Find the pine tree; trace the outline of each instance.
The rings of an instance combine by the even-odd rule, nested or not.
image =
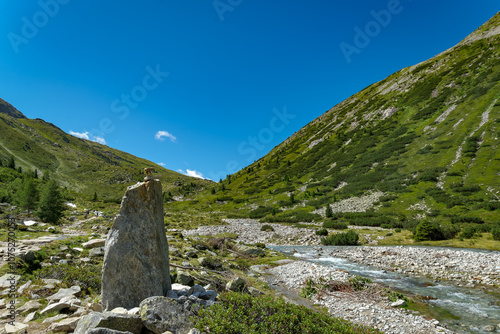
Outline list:
[[[29,212],[35,209],[39,198],[39,193],[35,182],[32,178],[26,177],[23,180],[22,188],[18,194],[18,201],[21,207],[25,208]]]
[[[92,202],[96,202],[98,198],[98,197],[96,192],[95,191],[92,199]]]
[[[215,194],[216,193],[215,188],[212,188],[211,190],[211,194]]]
[[[1,156],[0,159],[0,167],[3,167],[3,164]]]
[[[58,186],[55,181],[51,180],[45,186],[42,192],[40,201],[39,206],[38,216],[45,222],[56,223],[63,217],[63,212],[65,208],[63,199]]]
[[[15,160],[13,155],[11,155],[8,162],[7,167],[15,170],[16,169]]]
[[[38,170],[36,169],[35,168],[34,173],[33,175],[34,179],[38,179]]]
[[[332,210],[329,204],[327,204],[325,212],[325,216],[328,218],[330,218],[334,215],[333,214]]]

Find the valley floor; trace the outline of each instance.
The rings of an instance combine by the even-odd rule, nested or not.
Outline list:
[[[459,286],[474,287],[478,285],[483,286],[496,287],[500,286],[500,252],[436,247],[398,246],[321,247],[319,237],[315,235],[315,226],[299,228],[277,224],[269,224],[274,228],[273,232],[260,231],[262,224],[253,219],[228,219],[226,226],[205,226],[183,232],[184,236],[195,235],[216,235],[225,233],[238,234],[238,241],[246,243],[267,243],[265,245],[314,246],[320,256],[344,258],[350,261],[404,274],[408,276],[422,276],[438,281],[447,281]],[[327,308],[332,315],[365,325],[372,326],[386,333],[451,333],[453,332],[440,326],[439,321],[432,319],[428,320],[422,316],[405,309],[391,307],[387,296],[368,291],[354,294],[343,291],[314,295],[313,301]],[[303,261],[295,261],[267,270],[273,277],[270,281],[279,289],[300,290],[308,278],[332,277],[340,281],[346,281],[349,276],[346,272]],[[496,329],[500,330],[500,323],[498,328],[487,328],[487,331]]]

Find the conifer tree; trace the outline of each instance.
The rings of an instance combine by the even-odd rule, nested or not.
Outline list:
[[[44,222],[57,223],[63,216],[63,212],[65,208],[63,199],[58,186],[55,181],[51,180],[45,186],[42,192],[40,200],[39,207],[38,215]]]
[[[0,167],[3,167],[3,164],[1,156],[0,159]]]
[[[98,198],[98,197],[96,192],[95,191],[92,199],[92,202],[96,202]]]
[[[328,218],[330,218],[334,215],[333,214],[332,210],[329,204],[327,204],[325,212],[325,216]]]
[[[11,155],[8,162],[7,167],[15,170],[16,166],[15,164],[15,160],[13,155]]]
[[[39,193],[35,182],[32,178],[28,177],[24,177],[22,187],[18,194],[18,201],[21,207],[25,208],[29,212],[35,209],[38,202],[39,197]]]

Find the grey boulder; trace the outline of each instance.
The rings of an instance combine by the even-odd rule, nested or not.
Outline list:
[[[163,200],[161,183],[157,180],[151,180],[128,187],[122,201],[119,214],[116,218],[106,240],[102,279],[102,302],[104,310],[110,310],[116,307],[123,307],[130,309],[139,305],[142,300],[152,296],[165,296],[167,291],[171,289],[168,246],[163,217]]]
[[[195,298],[180,297],[176,299],[160,296],[148,298],[142,302],[140,306],[140,315],[146,328],[156,334],[161,334],[167,331],[178,334],[188,334],[192,327],[190,316],[196,316],[201,308],[211,306],[215,302],[202,300]]]
[[[140,317],[131,315],[121,314],[117,314],[109,312],[102,313],[98,312],[91,312],[91,313],[81,318],[73,334],[88,334],[92,329],[103,328],[119,331],[130,332],[134,334],[140,334],[143,327],[143,325]],[[112,333],[111,331],[106,333]]]

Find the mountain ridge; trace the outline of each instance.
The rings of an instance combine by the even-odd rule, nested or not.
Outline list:
[[[227,178],[215,189],[215,193],[196,196],[195,200],[209,208],[218,203],[217,208],[231,215],[247,216],[262,207],[264,219],[276,219],[279,215],[285,222],[291,217],[324,212],[319,209],[341,200],[363,196],[371,192],[382,192],[382,199],[367,211],[388,216],[388,221],[429,218],[449,223],[453,217],[473,216],[488,224],[500,219],[498,200],[500,183],[497,172],[500,156],[498,148],[500,109],[500,12],[453,47],[423,62],[404,68],[369,86],[338,104],[306,125],[257,161]],[[172,207],[187,208],[181,203],[173,203]]]
[[[0,159],[6,161],[11,154],[15,157],[16,165],[24,169],[37,170],[42,173],[49,173],[62,185],[69,188],[87,195],[98,194],[104,198],[119,199],[127,186],[140,180],[144,177],[142,169],[146,167],[155,167],[158,176],[162,181],[164,189],[175,194],[186,193],[193,189],[203,188],[212,181],[197,179],[167,169],[152,162],[89,140],[76,137],[68,134],[55,125],[39,118],[29,119],[20,113],[12,112],[15,108],[3,100],[6,107],[0,110]]]

